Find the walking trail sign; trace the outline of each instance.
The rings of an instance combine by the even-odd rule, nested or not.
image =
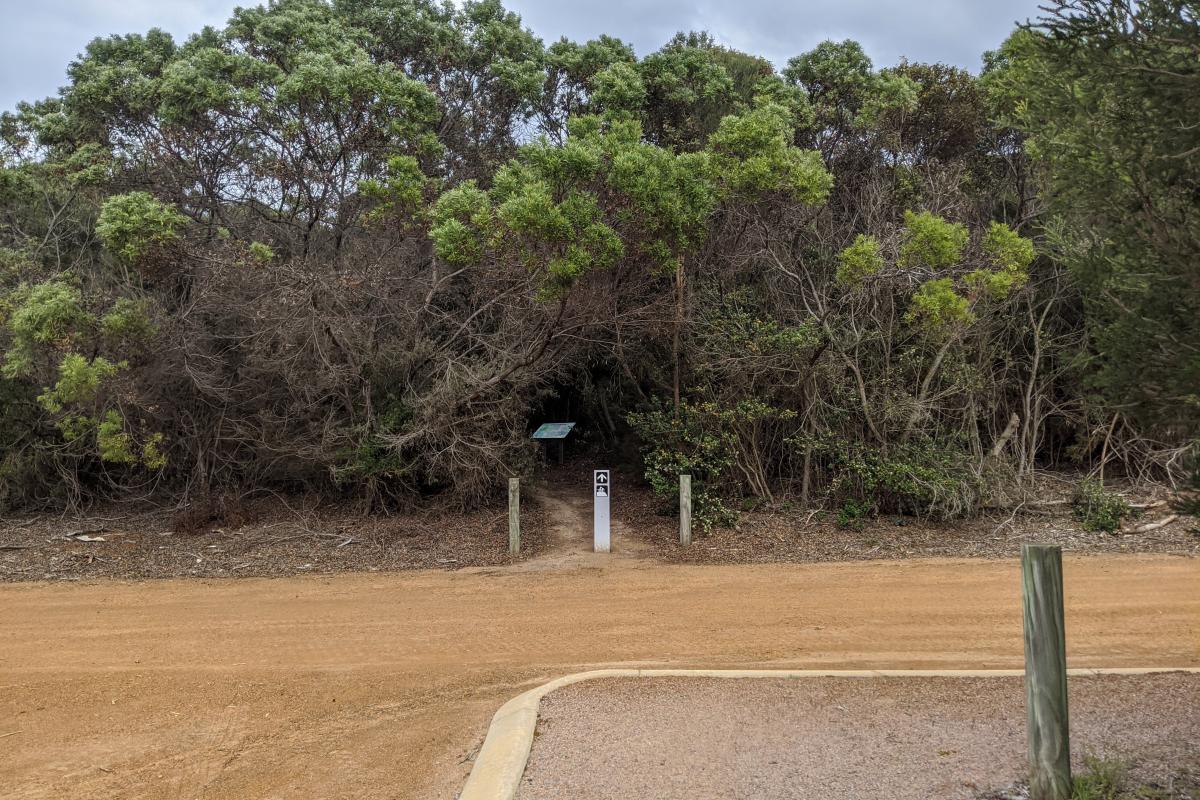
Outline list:
[[[574,422],[565,422],[563,423],[547,423],[543,424],[533,433],[531,438],[536,439],[565,439],[576,425]]]
[[[577,424],[573,422],[561,422],[557,423],[543,423],[530,437],[535,440],[558,440],[558,462],[562,465],[564,458],[564,450],[565,440]]]
[[[611,487],[609,470],[594,470],[594,552],[610,552],[610,505]]]

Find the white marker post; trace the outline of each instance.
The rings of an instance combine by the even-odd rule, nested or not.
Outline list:
[[[594,470],[594,552],[610,552],[610,499],[611,487],[609,470]]]

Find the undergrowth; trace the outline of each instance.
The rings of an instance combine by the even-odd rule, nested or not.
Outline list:
[[[1123,519],[1131,515],[1133,510],[1129,503],[1120,495],[1104,488],[1103,483],[1088,477],[1079,484],[1072,504],[1073,514],[1085,531],[1113,533],[1119,529]]]

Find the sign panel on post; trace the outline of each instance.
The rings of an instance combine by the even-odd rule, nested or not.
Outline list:
[[[610,552],[610,501],[611,487],[609,470],[594,470],[594,552]]]

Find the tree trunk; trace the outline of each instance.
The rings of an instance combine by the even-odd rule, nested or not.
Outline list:
[[[673,407],[675,416],[678,417],[681,403],[681,330],[684,318],[684,271],[683,258],[677,261],[675,286],[676,292],[676,303],[672,347],[673,373]]]

